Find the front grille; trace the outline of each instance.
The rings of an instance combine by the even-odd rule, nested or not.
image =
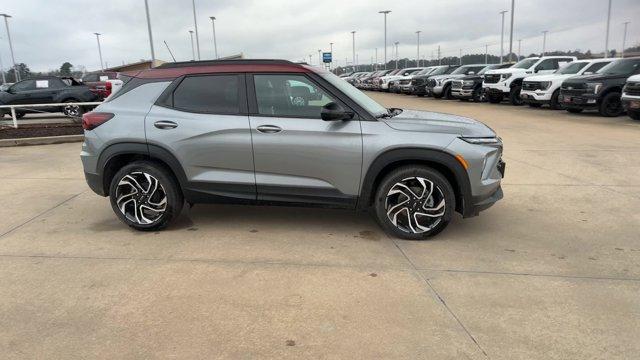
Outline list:
[[[401,80],[400,83],[400,85],[409,85],[411,82],[411,80]]]
[[[566,90],[570,91],[575,90],[586,90],[586,83],[570,83],[564,82],[561,87],[562,90]]]
[[[486,74],[484,80],[485,83],[498,83],[500,80],[500,75],[498,74]]]
[[[418,79],[413,79],[411,80],[411,84],[415,86],[423,85],[425,81],[425,79],[421,78],[416,78]]]
[[[428,79],[427,84],[428,87],[435,87],[437,83],[435,79]]]
[[[462,89],[463,81],[461,80],[455,80],[453,81],[452,82],[452,90],[458,90]]]
[[[541,84],[540,82],[532,81],[524,81],[522,85],[522,90],[526,90],[533,91],[539,89],[541,89]]]
[[[626,95],[636,96],[640,96],[640,83],[627,83],[626,87],[625,85],[624,93],[628,94]]]

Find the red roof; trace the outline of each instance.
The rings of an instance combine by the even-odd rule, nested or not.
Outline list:
[[[238,64],[232,64],[228,63],[213,65],[200,65],[176,67],[158,68],[133,72],[123,73],[129,76],[141,78],[152,78],[173,79],[188,74],[221,73],[263,72],[276,73],[304,73],[315,72],[315,69],[307,65],[291,63],[280,63],[276,64],[262,63],[243,63],[239,60]]]

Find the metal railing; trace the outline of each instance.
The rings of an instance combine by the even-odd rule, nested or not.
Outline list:
[[[16,114],[16,109],[22,109],[27,111],[31,111],[38,112],[38,111],[30,108],[45,107],[62,107],[71,105],[76,106],[84,106],[99,105],[103,102],[69,102],[65,103],[60,103],[38,104],[29,104],[7,105],[0,105],[0,109],[10,108],[13,123],[13,127],[18,129],[18,120]]]

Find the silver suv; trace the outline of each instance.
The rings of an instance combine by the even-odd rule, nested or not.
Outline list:
[[[82,118],[85,135],[81,156],[87,182],[97,194],[110,197],[114,212],[124,223],[138,230],[156,230],[166,226],[179,215],[185,201],[190,204],[208,202],[335,207],[364,210],[372,209],[379,223],[388,233],[404,239],[423,239],[443,231],[456,210],[464,217],[474,216],[502,198],[501,182],[505,166],[501,159],[502,141],[490,128],[475,120],[447,114],[383,107],[343,80],[328,72],[307,65],[275,60],[238,60],[174,63],[125,75],[122,90]]]

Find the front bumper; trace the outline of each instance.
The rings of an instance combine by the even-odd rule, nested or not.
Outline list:
[[[521,99],[525,102],[530,103],[545,103],[550,102],[552,94],[548,92],[540,90],[531,91],[529,90],[522,90],[520,94]]]
[[[585,109],[586,110],[593,109],[597,109],[599,105],[599,96],[595,94],[584,94],[586,93],[577,94],[567,93],[561,92],[558,99],[560,103],[569,108]]]
[[[478,216],[480,212],[489,208],[495,204],[495,203],[503,198],[503,191],[499,185],[498,188],[491,194],[487,196],[473,197],[473,204],[466,207],[464,212],[463,217],[467,218],[468,217]]]
[[[624,94],[623,94],[621,98],[622,103],[625,110],[626,111],[630,111],[639,112],[640,110],[640,96],[632,96]]]
[[[473,97],[474,89],[470,89],[460,88],[461,89],[456,88],[455,90],[453,87],[451,93],[453,97],[458,98],[471,98]]]
[[[505,83],[507,82],[501,82],[497,83],[483,83],[483,88],[487,94],[499,94],[504,96],[505,95],[509,94],[510,90],[510,87]]]

